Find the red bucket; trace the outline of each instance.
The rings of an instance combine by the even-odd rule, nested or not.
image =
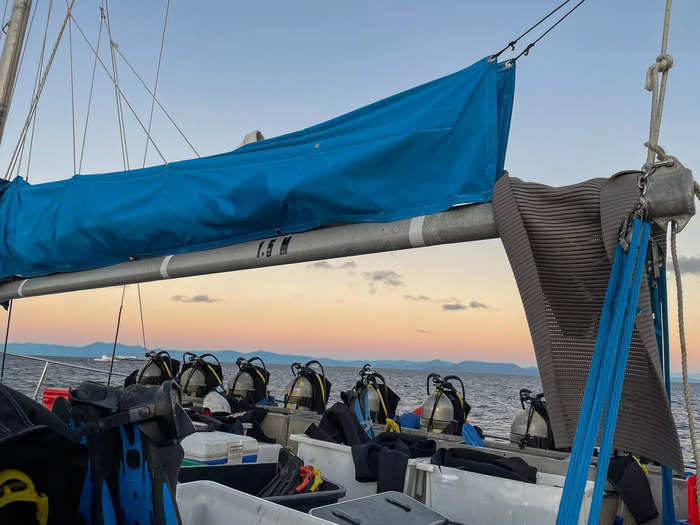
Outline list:
[[[69,393],[69,388],[48,388],[48,387],[44,389],[42,400],[43,405],[47,409],[51,411],[54,400],[58,397],[63,397],[68,399]]]

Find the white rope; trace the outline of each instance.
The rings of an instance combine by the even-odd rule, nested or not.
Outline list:
[[[120,138],[123,164],[124,170],[129,169],[128,147],[126,141],[126,136],[125,121],[124,121],[120,94],[121,90],[119,84],[117,67],[114,50],[117,45],[112,36],[109,11],[108,0],[105,0],[106,24],[107,32],[110,44],[110,54],[112,66],[113,82],[115,90],[115,95],[117,116]]]
[[[69,18],[68,35],[69,33],[69,52],[70,74],[71,100],[72,131],[72,147],[73,169],[73,174],[77,174],[76,165],[76,149],[75,116],[74,84],[73,60],[72,37],[72,24]],[[68,7],[68,0],[66,0],[66,4]]]
[[[147,131],[143,123],[121,89],[117,86],[121,98],[125,103],[140,126],[163,161],[164,163],[168,163],[166,159],[151,136]],[[114,79],[106,65],[98,55],[95,49],[77,21],[74,16],[71,16],[73,22],[94,55],[95,56],[110,80],[114,83]]]
[[[49,26],[52,10],[52,0],[50,0],[48,6],[47,18],[43,38],[39,62],[34,83],[33,94],[36,94],[44,60],[46,43]],[[38,100],[37,103],[37,107],[32,122],[32,126],[29,144],[29,149],[26,168],[25,180],[29,181],[31,156],[32,156],[34,138],[35,134],[36,118],[36,112],[38,112]],[[17,164],[17,175],[19,175],[25,145],[24,141],[20,152],[19,161]]]
[[[198,158],[200,155],[182,130],[176,123],[170,114],[151,90],[123,53],[119,47],[117,47],[116,51],[143,86],[149,95],[154,99],[156,104],[160,108],[171,123]]]
[[[668,71],[673,65],[673,58],[667,52],[672,0],[666,0],[663,28],[661,51],[654,63],[648,69],[644,88],[652,93],[649,139],[645,144],[648,149],[646,167],[649,171],[653,167],[655,156],[662,162],[665,158],[665,153],[658,143],[667,81]],[[659,74],[661,79],[659,84]]]
[[[5,179],[9,179],[10,174],[17,160],[19,149],[26,138],[26,134],[35,112],[38,101],[41,95],[49,72],[67,24],[68,18],[71,16],[68,10],[62,24],[51,54],[40,83],[36,94],[33,98],[30,106],[30,110],[20,135],[20,137],[11,156],[10,164],[5,175]],[[71,0],[70,9],[76,0]]]
[[[155,95],[157,91],[159,76],[163,53],[166,32],[169,10],[170,4],[170,0],[168,0],[166,7],[161,39],[159,55],[157,64],[156,73],[150,110],[147,130],[150,134],[155,104]],[[145,167],[149,142],[146,138],[142,167]]]
[[[82,169],[87,133],[94,87],[95,77],[97,62],[97,56],[99,55],[99,51],[101,40],[101,36],[104,19],[104,14],[100,8],[100,18],[98,30],[98,37],[96,47],[96,54],[93,63],[93,67],[91,75],[91,82],[87,107],[86,116],[83,134],[80,159],[77,173],[81,173]],[[73,22],[72,17],[70,22]]]
[[[688,420],[689,429],[693,455],[696,467],[696,473],[700,471],[700,456],[698,452],[695,429],[694,415],[693,411],[688,377],[687,360],[687,352],[684,321],[683,295],[680,266],[678,260],[676,236],[677,238],[677,223],[673,222],[672,225],[671,244],[672,260],[674,269],[677,293],[678,311],[679,337],[680,341],[682,370],[683,390]],[[700,483],[698,483],[696,497],[700,502]],[[696,195],[700,198],[698,194],[698,187],[696,182]]]
[[[137,283],[137,287],[139,307],[141,326],[143,345],[144,350],[147,350],[146,340],[145,333],[145,327],[143,314],[142,301],[141,296],[140,283]]]

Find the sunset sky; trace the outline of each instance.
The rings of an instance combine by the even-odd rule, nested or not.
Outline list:
[[[419,1],[339,2],[315,1],[248,3],[215,1],[195,3],[172,0],[157,96],[203,155],[229,151],[251,130],[260,129],[267,138],[302,128],[467,66],[495,51],[554,6],[552,0],[487,2]],[[183,349],[257,349],[341,358],[388,358],[505,361],[531,366],[534,355],[519,295],[500,240],[487,241],[144,284],[142,290],[147,346]],[[645,71],[659,52],[663,1],[622,0],[615,2],[588,2],[518,62],[516,93],[506,167],[513,176],[557,186],[640,167],[646,158],[643,144],[648,133],[650,95],[643,88]],[[113,339],[121,287],[15,301],[10,341],[80,344]],[[698,1],[675,1],[669,50],[673,56],[660,143],[691,169],[700,170],[700,138]],[[68,34],[59,49],[39,107],[29,181],[36,183],[67,178],[73,173]],[[166,2],[128,0],[111,5],[113,38],[135,68],[152,85]],[[97,173],[122,169],[113,88],[98,64],[82,173]],[[700,223],[696,219],[680,236],[691,369],[700,370],[700,271]],[[47,2],[40,2],[0,154],[0,163],[5,166],[26,116],[46,19]],[[81,144],[93,58],[73,26],[77,137]],[[169,161],[193,156],[160,112],[155,112],[152,136]],[[120,342],[141,344],[136,285],[127,288]],[[141,118],[147,119],[151,99],[118,58],[121,87]],[[95,2],[77,0],[74,12],[82,30],[95,42],[99,18]],[[132,167],[141,167],[145,138],[130,114],[126,121]],[[56,10],[50,18],[48,44],[52,45],[65,11]],[[679,368],[677,332],[672,333],[674,369]],[[673,322],[675,326],[675,282],[670,280]],[[161,163],[151,147],[146,164]],[[101,57],[110,64],[108,49],[103,38]]]

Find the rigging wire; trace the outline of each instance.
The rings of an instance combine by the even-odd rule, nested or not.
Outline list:
[[[199,159],[200,155],[182,130],[176,123],[171,115],[154,94],[140,75],[122,52],[120,48],[117,48],[116,51],[143,86],[150,96],[154,99],[156,104],[160,108],[171,123]]]
[[[112,354],[111,355],[110,367],[108,376],[107,385],[109,387],[111,380],[112,376],[117,344],[118,340],[119,333],[122,314],[124,304],[124,300],[126,285],[122,285],[122,291],[120,305],[118,315],[114,341]]]
[[[9,165],[4,178],[8,180],[16,162],[17,162],[19,149],[24,142],[28,128],[36,111],[36,106],[41,95],[49,72],[67,24],[68,18],[71,16],[69,11],[63,21],[43,75],[38,88],[37,92],[33,98],[28,115],[22,130],[18,141],[13,151]],[[70,9],[76,0],[71,0]]]
[[[119,86],[117,84],[117,88],[121,97],[144,132],[145,132],[151,143],[156,150],[163,161],[167,165],[167,161],[163,154],[151,136],[147,131],[145,126]],[[90,49],[95,56],[110,80],[114,83],[114,79],[108,69],[104,62],[97,54],[95,49],[90,41],[75,18],[71,15],[73,22]]]
[[[3,383],[5,364],[9,334],[11,320],[12,314],[13,301],[10,299],[8,309],[8,316],[6,326],[6,330],[3,349],[2,364],[0,370],[0,384]]]
[[[145,331],[142,303],[141,294],[140,283],[137,283],[137,288],[139,307],[141,326],[143,345],[144,351],[148,350],[147,349]]]
[[[68,29],[69,41],[69,51],[70,73],[71,101],[72,131],[72,148],[73,170],[73,174],[77,174],[76,167],[76,155],[75,110],[74,87],[73,55],[72,40],[72,23],[69,17]],[[68,7],[68,0],[66,0],[66,4]]]
[[[96,52],[91,75],[91,81],[87,107],[85,123],[83,133],[80,158],[77,174],[81,172],[83,163],[86,140],[92,99],[94,89],[94,85],[97,62],[97,57],[99,54],[99,50],[101,41],[101,37],[104,19],[104,15],[101,8],[100,10],[100,18],[98,30],[98,37],[96,47]],[[73,18],[71,16],[71,22],[74,22]]]
[[[160,50],[157,65],[155,79],[148,123],[147,132],[150,133],[151,131],[152,122],[155,104],[155,95],[157,90],[162,59],[169,11],[170,5],[170,0],[167,1],[160,46]],[[145,167],[148,148],[149,143],[146,137],[142,167]]]
[[[49,26],[52,10],[53,0],[49,0],[47,15],[39,62],[37,69],[34,85],[32,93],[36,95],[43,65],[45,54],[46,44]],[[29,177],[29,173],[35,133],[36,117],[36,112],[32,118],[32,126],[29,144],[29,150],[27,160],[25,179],[28,181]],[[17,164],[17,176],[19,176],[24,150],[26,140],[24,140],[20,152],[19,161]],[[37,101],[37,110],[38,112],[38,101]]]
[[[522,51],[514,58],[507,60],[507,64],[511,66],[521,57],[524,55],[528,55],[530,50],[541,40],[555,28],[561,23],[579,7],[586,1],[584,0],[580,0],[578,3],[563,15],[552,25],[548,29],[532,42],[526,46],[526,48]]]
[[[128,170],[129,166],[128,149],[126,141],[126,136],[125,121],[124,121],[120,94],[121,90],[119,86],[118,73],[114,50],[117,45],[112,36],[109,9],[108,4],[108,0],[105,0],[106,25],[108,36],[110,43],[110,54],[112,66],[113,80],[115,91],[116,106],[118,123],[121,145],[122,157],[124,170]]]
[[[506,46],[496,53],[491,56],[489,60],[495,60],[504,52],[510,48],[514,52],[516,43],[545,21],[571,1],[572,0],[566,0],[543,17],[537,22],[524,32],[514,39],[509,42]]]

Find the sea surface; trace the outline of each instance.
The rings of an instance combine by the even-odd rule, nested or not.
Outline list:
[[[520,408],[518,393],[521,388],[527,388],[540,393],[541,385],[538,377],[510,375],[468,374],[459,374],[465,384],[467,399],[472,408],[469,418],[471,422],[480,426],[486,434],[508,437],[512,419]],[[106,381],[110,363],[96,361],[90,358],[63,358],[49,357],[50,360],[57,360],[101,371],[78,370],[50,363],[37,398],[42,397],[43,387],[63,387],[74,386],[85,380]],[[401,398],[397,412],[401,413],[412,410],[421,404],[426,396],[426,379],[429,371],[413,371],[387,369],[378,371],[384,375],[387,383]],[[4,383],[32,397],[44,365],[42,357],[37,361],[8,356],[5,364]],[[694,465],[690,443],[687,416],[683,399],[682,384],[672,383],[672,408],[680,438],[685,460],[688,465]],[[357,368],[327,367],[326,374],[331,383],[331,403],[340,400],[339,393],[352,387],[357,379]],[[292,372],[288,366],[270,365],[270,392],[278,399],[282,399],[285,387],[292,378]],[[114,361],[114,373],[127,374],[140,366],[140,361]],[[692,383],[690,387],[696,423],[700,416],[700,383]],[[237,371],[237,367],[232,363],[223,363],[225,382]],[[112,385],[123,384],[123,377],[112,376]],[[446,375],[450,371],[435,371]]]

